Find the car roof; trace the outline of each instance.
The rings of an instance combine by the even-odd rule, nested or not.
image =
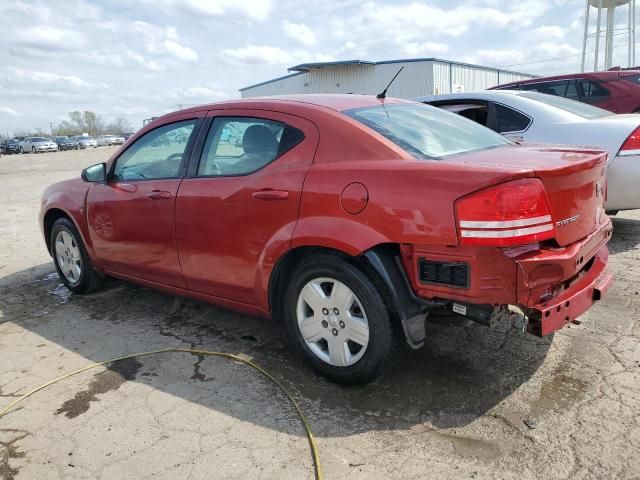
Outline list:
[[[379,99],[375,96],[371,95],[343,94],[301,94],[297,95],[287,95],[256,97],[212,103],[189,108],[170,113],[160,118],[165,118],[173,115],[215,109],[221,107],[232,109],[233,108],[261,108],[281,106],[285,105],[289,103],[308,106],[310,109],[325,108],[331,109],[337,111],[342,111],[357,108],[364,108],[383,104],[412,103],[412,101],[388,97],[384,99]]]
[[[499,88],[522,84],[531,84],[550,81],[567,79],[580,78],[603,80],[615,80],[619,78],[622,71],[626,75],[640,74],[640,70],[607,70],[609,71],[591,72],[575,73],[533,78],[534,79],[521,80],[502,84],[491,88]]]

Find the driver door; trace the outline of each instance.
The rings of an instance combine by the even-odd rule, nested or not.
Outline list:
[[[200,122],[199,118],[189,118],[160,126],[144,134],[119,155],[111,165],[107,183],[91,185],[87,199],[87,216],[90,234],[98,260],[105,270],[153,282],[182,288],[186,286],[181,273],[175,242],[174,210],[177,190],[185,173],[188,159]],[[188,142],[179,142],[174,139],[180,136],[186,137]]]

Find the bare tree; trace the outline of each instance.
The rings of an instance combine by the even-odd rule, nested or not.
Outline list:
[[[126,118],[122,117],[118,117],[108,124],[106,128],[107,133],[113,134],[128,133],[135,131],[131,124]]]
[[[106,126],[106,122],[103,116],[91,111],[86,111],[82,112],[78,111],[69,112],[69,120],[62,121],[58,126],[56,130],[57,134],[69,135],[76,134],[87,133],[93,136],[104,133]]]

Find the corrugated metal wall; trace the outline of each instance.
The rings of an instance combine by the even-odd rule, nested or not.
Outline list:
[[[528,75],[517,75],[510,72],[499,71],[482,67],[437,61],[411,61],[401,62],[336,66],[328,66],[241,90],[242,98],[270,95],[310,93],[336,93],[375,94],[380,93],[401,67],[406,67],[387,92],[389,96],[400,98],[410,98],[437,93],[449,93],[452,87],[459,86],[465,91],[481,90],[503,83],[533,77]]]
[[[433,61],[434,81],[434,89],[433,94],[437,94],[450,93],[461,87],[462,91],[472,91],[483,90],[501,84],[521,80],[533,78],[533,75],[520,74],[506,71],[453,63]]]

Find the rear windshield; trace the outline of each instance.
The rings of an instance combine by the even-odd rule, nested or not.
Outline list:
[[[508,140],[489,129],[456,114],[423,104],[392,104],[348,110],[342,112],[379,133],[396,144],[414,157],[422,159],[439,159],[449,156],[511,144]]]
[[[599,118],[612,115],[614,114],[606,110],[573,100],[558,96],[532,92],[518,92],[519,96],[531,99],[548,105],[571,113],[587,119]]]

